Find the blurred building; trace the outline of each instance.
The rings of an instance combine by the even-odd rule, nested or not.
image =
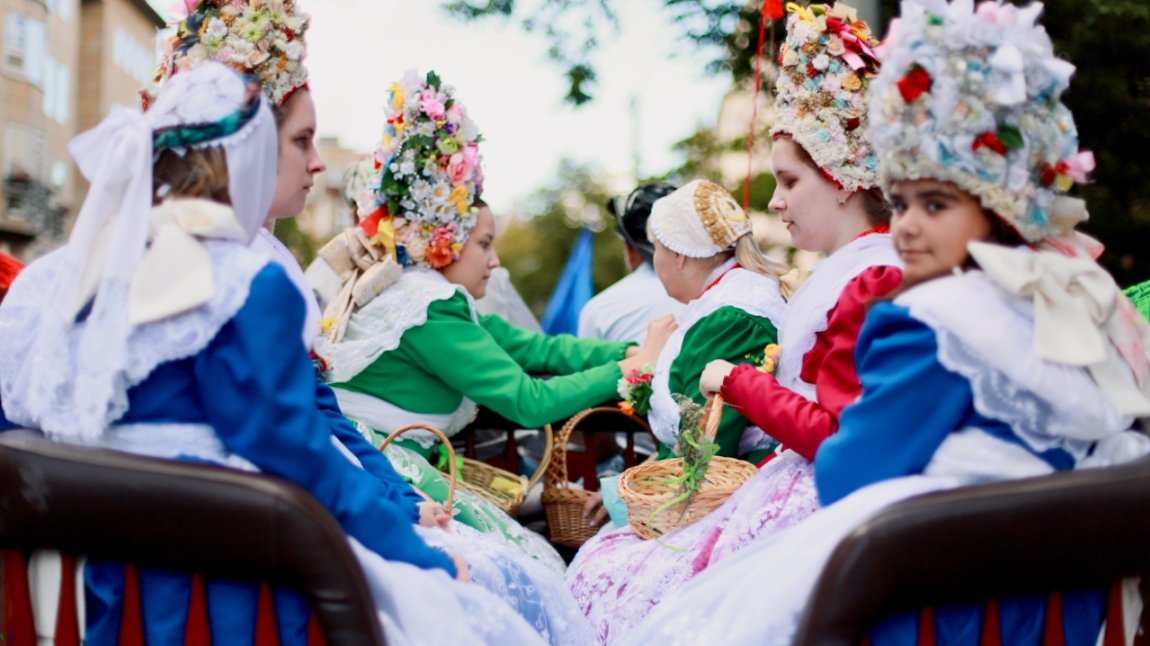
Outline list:
[[[345,171],[369,153],[342,147],[336,137],[321,137],[317,142],[317,148],[328,169],[324,172],[315,176],[315,184],[308,196],[304,210],[296,219],[301,231],[320,245],[327,242],[337,233],[356,224],[351,209],[342,195],[342,181]]]
[[[134,106],[138,89],[149,85],[156,60],[156,32],[165,25],[162,18],[145,0],[0,0],[0,20],[2,27],[0,74],[0,205],[0,249],[27,259],[56,244],[65,234],[70,217],[81,203],[86,186],[70,158],[66,147],[71,138],[99,122],[115,105]]]

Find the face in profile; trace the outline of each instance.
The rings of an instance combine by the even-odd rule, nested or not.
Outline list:
[[[943,275],[964,264],[968,255],[967,246],[969,242],[986,240],[991,232],[992,226],[978,199],[951,183],[932,180],[894,182],[888,196],[893,209],[891,232],[897,250],[905,265],[904,277],[907,282],[913,284]]]
[[[485,294],[492,270],[500,265],[494,244],[495,232],[494,217],[489,207],[479,207],[476,224],[471,231],[458,259],[440,271],[450,282],[464,287],[473,298],[482,298]]]
[[[283,106],[284,116],[278,130],[279,151],[275,195],[267,219],[294,217],[301,212],[314,182],[314,175],[327,169],[314,145],[317,121],[314,101],[307,90],[299,90],[294,93]]]
[[[839,225],[843,220],[838,199],[839,191],[836,185],[825,177],[813,164],[799,146],[790,137],[780,137],[772,144],[771,159],[777,185],[767,208],[779,215],[790,233],[795,246],[808,251],[830,253],[834,251],[840,239]]]

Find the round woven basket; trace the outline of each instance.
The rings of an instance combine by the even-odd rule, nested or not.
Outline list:
[[[598,527],[591,524],[583,514],[586,501],[596,493],[575,486],[568,480],[567,457],[567,447],[571,435],[584,420],[593,415],[610,415],[622,417],[628,423],[650,431],[644,419],[624,413],[616,407],[594,407],[582,411],[571,417],[561,428],[555,439],[550,466],[546,473],[541,499],[545,510],[551,543],[576,549],[598,532]]]
[[[683,458],[678,458],[649,462],[625,470],[619,480],[619,496],[627,505],[629,523],[636,534],[645,539],[656,538],[678,527],[690,525],[723,504],[728,497],[758,471],[756,466],[743,460],[719,456],[710,458],[702,486],[689,500],[661,509],[675,494],[675,485],[668,483],[683,473]],[[723,402],[721,396],[716,395],[707,403],[705,432],[708,439],[714,439],[722,412]]]
[[[456,464],[454,450],[447,436],[437,428],[426,424],[411,424],[400,428],[388,435],[380,445],[379,449],[382,453],[396,438],[409,431],[418,429],[428,431],[439,437],[448,450],[450,472],[448,497],[443,507],[450,516],[456,489]],[[417,493],[429,501],[433,502],[428,495],[413,486]]]
[[[546,442],[544,452],[539,464],[533,475],[529,478],[475,459],[462,458],[461,476],[458,480],[459,487],[477,495],[491,502],[514,518],[530,491],[546,472],[552,458],[554,440],[552,427],[549,423],[542,428]],[[495,486],[502,482],[507,486]]]

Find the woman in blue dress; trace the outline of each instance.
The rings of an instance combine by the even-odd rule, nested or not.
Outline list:
[[[458,556],[428,546],[415,532],[418,513],[407,485],[368,474],[338,441],[316,402],[315,372],[299,341],[304,318],[303,299],[279,266],[248,246],[268,211],[276,185],[276,125],[259,86],[219,64],[207,63],[171,79],[146,113],[119,108],[98,127],[74,140],[69,149],[92,184],[67,245],[30,265],[14,283],[0,310],[0,381],[5,417],[25,427],[39,429],[55,440],[175,459],[203,461],[274,474],[304,487],[328,509],[345,530],[375,591],[385,634],[393,641],[539,642],[539,635],[504,602],[481,587],[452,580],[468,578],[468,564]],[[187,576],[152,571],[140,574],[144,626],[149,643],[171,643],[184,640],[190,584]],[[125,577],[120,564],[90,563],[85,568],[87,641],[94,644],[118,643]],[[248,644],[254,637],[254,592],[251,586],[210,580],[206,596],[214,644]],[[280,593],[276,601],[281,643],[305,643],[307,609],[299,595]]]
[[[859,400],[843,412],[838,433],[823,442],[815,457],[815,482],[823,508],[803,522],[707,570],[674,598],[664,601],[627,643],[689,644],[720,625],[726,643],[789,644],[813,586],[832,550],[843,537],[886,505],[925,491],[1131,461],[1150,452],[1145,423],[1150,416],[1150,329],[1088,252],[1091,245],[1072,230],[1086,216],[1084,204],[1066,194],[1093,165],[1090,154],[1079,150],[1073,118],[1058,99],[1074,68],[1054,56],[1049,38],[1036,21],[1041,5],[1023,9],[993,2],[906,0],[885,44],[882,70],[871,86],[872,142],[879,156],[884,189],[893,206],[892,238],[905,267],[903,288],[890,299],[871,307],[857,342],[856,363],[863,391]],[[1103,597],[1099,591],[1065,591],[1057,624],[1064,644],[1096,644],[1103,618]],[[1016,598],[999,602],[999,642],[1027,646],[1042,643],[1045,609],[1042,598]],[[938,608],[935,612],[934,643],[978,645],[983,618],[980,606]],[[903,615],[878,624],[869,637],[874,645],[918,643],[917,615]]]

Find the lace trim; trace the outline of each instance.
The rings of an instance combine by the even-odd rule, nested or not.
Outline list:
[[[471,400],[464,397],[456,411],[449,414],[432,414],[411,412],[397,406],[392,403],[375,396],[346,390],[339,388],[333,388],[341,410],[345,415],[375,430],[389,435],[399,428],[410,424],[423,423],[433,426],[441,430],[448,436],[453,436],[473,420],[477,411],[477,405]],[[405,433],[402,437],[416,442],[425,449],[433,448],[439,441],[438,436],[420,429],[414,429]]]
[[[327,343],[322,339],[316,341],[316,351],[330,366],[329,383],[343,383],[349,381],[369,366],[384,353],[399,347],[403,333],[409,329],[421,326],[427,322],[428,308],[433,302],[452,298],[462,288],[449,282],[437,271],[414,268],[407,268],[398,282],[386,289],[368,304],[352,314],[343,340],[336,344]],[[472,318],[476,314],[472,306]]]
[[[676,317],[679,326],[668,340],[660,354],[652,381],[652,395],[649,419],[653,433],[664,445],[673,446],[677,443],[679,412],[669,390],[669,375],[673,364],[680,352],[686,334],[694,324],[724,306],[734,306],[750,314],[767,318],[779,330],[785,325],[786,305],[779,288],[778,281],[741,268],[729,270],[716,285],[688,304]],[[726,270],[727,264],[716,269],[716,274]]]
[[[781,350],[776,377],[779,383],[812,401],[816,399],[815,386],[801,380],[802,361],[814,346],[817,334],[827,329],[829,313],[837,303],[845,286],[864,271],[875,266],[901,266],[901,262],[896,254],[889,234],[872,234],[852,241],[819,263],[810,277],[800,287],[789,302],[787,324],[780,332],[780,344]]]
[[[0,388],[5,414],[15,423],[39,429],[54,438],[85,442],[95,441],[107,426],[124,415],[128,407],[128,390],[144,381],[159,364],[191,357],[203,350],[225,323],[233,318],[248,298],[252,278],[267,264],[267,257],[232,241],[204,241],[214,268],[215,294],[210,302],[182,315],[132,328],[127,339],[95,338],[87,333],[88,321],[74,325],[56,335],[47,336],[61,341],[47,348],[37,333],[44,309],[58,306],[51,301],[58,265],[65,257],[58,250],[33,264],[23,272],[5,299],[0,318]],[[108,280],[100,288],[114,294],[113,302],[127,302],[128,282]],[[127,316],[127,312],[104,312],[97,302],[91,317]],[[97,325],[94,329],[109,331],[109,325]]]
[[[912,317],[926,324],[935,332],[938,343],[938,358],[943,367],[969,380],[974,396],[974,406],[980,415],[1006,423],[1033,451],[1040,452],[1055,448],[1066,450],[1077,460],[1083,458],[1095,441],[1121,432],[1130,427],[1134,419],[1118,414],[1085,369],[1057,364],[1043,360],[1034,352],[1033,307],[1031,303],[1011,296],[991,282],[982,272],[968,272],[962,276],[937,279],[904,293],[895,302],[908,308]]]

